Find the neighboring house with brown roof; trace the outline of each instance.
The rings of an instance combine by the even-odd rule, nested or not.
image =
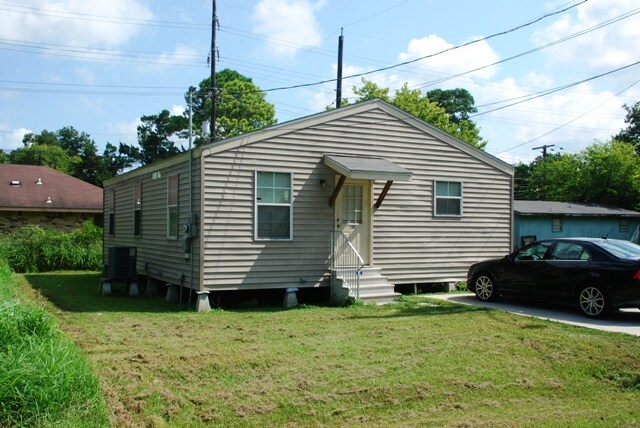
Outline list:
[[[6,164],[0,164],[0,233],[6,233],[28,224],[68,231],[73,229],[86,220],[92,220],[98,225],[102,226],[103,196],[103,189],[48,167],[42,166]]]

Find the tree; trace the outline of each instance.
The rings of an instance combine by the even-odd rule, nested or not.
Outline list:
[[[216,141],[261,129],[276,124],[274,106],[265,100],[265,94],[253,83],[251,79],[233,70],[225,69],[216,73],[216,123],[214,140]],[[193,117],[194,129],[200,129],[201,123],[206,120],[210,120],[211,114],[211,78],[206,78],[201,81],[193,99],[194,111]],[[196,138],[196,145],[201,144],[205,141]]]
[[[124,170],[132,166],[134,161],[127,154],[128,146],[120,142],[118,147],[108,142],[102,155],[103,163],[98,179],[100,183],[119,174]]]
[[[626,104],[622,107],[628,112],[625,118],[625,122],[629,125],[621,131],[612,139],[631,144],[636,148],[636,152],[640,153],[640,100],[631,106]]]
[[[392,100],[389,96],[389,88],[381,88],[374,83],[363,78],[362,81],[363,85],[359,88],[354,86],[352,90],[357,97],[355,103],[367,101],[375,99],[380,99],[387,102],[392,103]]]
[[[521,162],[515,165],[514,166],[514,199],[517,200],[536,199],[534,198],[529,198],[528,185],[533,166],[535,161],[529,164]]]
[[[579,156],[571,154],[562,154],[558,153],[539,157],[530,165],[530,172],[527,178],[527,195],[526,199],[555,201],[582,202],[581,189],[581,164],[582,160]]]
[[[427,92],[427,98],[432,101],[436,102],[440,107],[444,108],[449,115],[451,121],[455,123],[459,123],[464,120],[469,120],[469,114],[478,112],[475,106],[475,101],[473,97],[466,89],[460,88],[443,90],[438,88]]]
[[[253,84],[251,79],[233,70],[226,69],[216,73],[216,123],[214,140],[220,140],[264,128],[276,123],[274,106],[265,101],[265,94]],[[138,128],[138,145],[121,145],[118,151],[129,164],[135,163],[145,165],[170,157],[184,150],[183,146],[178,148],[174,140],[188,138],[188,113],[179,116],[170,114],[168,110],[163,110],[158,114],[141,117],[142,124]],[[210,121],[211,109],[211,78],[206,78],[199,83],[199,87],[192,96],[194,145],[200,145],[209,142],[209,138],[202,137],[200,132],[203,120]],[[189,93],[185,97],[185,101],[189,104]]]
[[[11,163],[18,164],[34,165],[47,166],[73,176],[76,164],[80,162],[79,156],[72,156],[63,148],[55,144],[34,144],[32,145],[16,149],[11,152],[9,156]]]
[[[540,157],[530,165],[530,172],[528,176],[526,198],[544,200],[583,203],[596,203],[634,210],[640,208],[640,159],[630,144],[616,141],[611,141],[606,143],[596,142],[577,154],[556,154]]]
[[[142,124],[137,127],[138,139],[138,147],[133,146],[121,145],[122,153],[129,158],[131,163],[138,163],[144,166],[160,160],[166,159],[185,150],[177,147],[171,139],[175,137],[185,137],[185,132],[188,127],[188,122],[187,118],[183,116],[171,115],[169,111],[165,109],[158,114],[145,116],[141,118]]]
[[[79,149],[79,153],[80,162],[77,163],[74,168],[73,176],[87,182],[96,185],[101,185],[102,183],[100,179],[104,165],[102,157],[98,154],[98,150],[94,141],[90,140],[83,143]]]
[[[43,145],[45,144],[58,145],[58,141],[56,133],[49,131],[45,129],[40,134],[26,133],[23,137],[22,141],[24,146],[28,148],[34,145]]]
[[[100,155],[96,144],[87,133],[79,132],[70,125],[54,132],[43,130],[40,134],[27,133],[23,138],[24,147],[12,151],[8,156],[8,160],[13,163],[39,165],[48,166],[92,184],[101,186],[103,181],[115,176],[125,168],[131,166],[131,162],[122,153],[123,145],[120,146],[120,151],[108,143],[103,155]]]
[[[584,202],[600,203],[633,210],[640,208],[640,159],[635,152],[633,146],[620,142],[613,141],[606,143],[595,143],[584,150],[582,169],[583,173],[581,187]]]
[[[376,99],[380,99],[386,101],[407,112],[442,130],[451,134],[477,148],[484,149],[487,143],[480,135],[480,130],[474,122],[466,119],[462,119],[457,122],[451,121],[451,116],[445,109],[430,99],[418,89],[410,90],[406,82],[400,89],[396,91],[393,97],[389,97],[389,89],[380,87],[373,82],[362,79],[363,85],[359,88],[354,86],[353,91],[357,97],[355,103]]]

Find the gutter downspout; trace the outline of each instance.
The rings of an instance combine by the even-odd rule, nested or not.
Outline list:
[[[193,226],[193,202],[192,198],[193,188],[193,164],[192,141],[192,129],[193,125],[192,120],[192,102],[193,94],[196,89],[193,85],[189,89],[189,115],[188,113],[189,121],[189,136],[188,140],[189,144],[189,217],[189,234],[193,236],[191,229]],[[191,236],[189,239],[190,253],[190,279],[189,302],[189,307],[191,304],[193,289],[194,261],[193,248],[193,240]]]

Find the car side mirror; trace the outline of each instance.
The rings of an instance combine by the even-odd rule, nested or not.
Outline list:
[[[505,256],[505,260],[509,262],[513,262],[514,260],[514,256],[510,254],[509,254]]]

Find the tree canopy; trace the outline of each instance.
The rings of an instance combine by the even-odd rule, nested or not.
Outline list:
[[[389,88],[382,88],[370,81],[362,79],[363,85],[359,87],[354,87],[353,92],[357,97],[355,103],[376,99],[382,99],[440,129],[480,149],[484,149],[487,143],[480,135],[480,130],[474,122],[468,119],[468,113],[474,111],[473,98],[465,89],[436,92],[447,108],[440,105],[418,89],[410,89],[406,83],[391,96]],[[453,102],[457,93],[460,98],[465,98],[471,105]],[[468,97],[462,97],[463,92],[468,93]]]
[[[633,145],[638,153],[640,153],[640,100],[631,106],[626,104],[623,107],[627,113],[624,121],[629,125],[620,131],[617,135],[613,137],[616,140],[628,143]]]
[[[173,115],[166,108],[155,114],[141,116],[141,124],[137,127],[138,144],[129,145],[120,142],[118,146],[107,142],[103,153],[99,154],[96,145],[89,135],[68,126],[54,132],[45,130],[38,134],[30,133],[23,137],[24,146],[8,153],[0,152],[0,163],[17,163],[49,166],[93,184],[101,185],[104,180],[115,176],[133,165],[146,165],[168,158],[185,150],[181,143],[188,139],[188,114]],[[247,77],[233,70],[226,69],[216,73],[216,141],[264,128],[276,123],[274,106],[265,100],[265,94]],[[194,144],[199,145],[211,140],[200,136],[200,128],[203,120],[208,120],[211,113],[211,87],[210,77],[201,81],[193,97],[193,118]],[[188,94],[184,97],[188,103]]]
[[[188,129],[188,119],[183,115],[171,115],[169,111],[165,109],[156,115],[149,115],[140,117],[142,124],[137,127],[138,143],[138,147],[134,146],[121,145],[120,149],[123,155],[127,156],[132,163],[136,163],[142,165],[147,165],[160,160],[167,159],[185,150],[181,146],[179,149],[171,138],[175,136],[182,137],[188,137],[182,134]]]
[[[233,70],[225,69],[216,73],[216,123],[214,140],[216,141],[268,127],[276,123],[274,106],[265,100],[265,94],[247,77]],[[188,136],[188,111],[181,115],[173,115],[166,108],[158,114],[141,117],[142,124],[138,128],[138,145],[122,145],[118,150],[134,164],[147,165],[167,158],[185,150],[183,146],[178,147],[178,140],[186,140]],[[201,135],[202,122],[210,120],[211,110],[211,80],[209,76],[201,81],[198,88],[192,96],[194,145],[198,146],[212,140]],[[185,100],[188,106],[190,94],[186,93]]]
[[[74,127],[68,126],[54,132],[45,130],[38,134],[28,133],[23,138],[24,147],[13,150],[6,156],[9,163],[48,166],[92,184],[101,186],[103,181],[116,175],[130,165],[120,154],[105,151],[103,155],[99,155],[96,143],[91,139],[90,135],[83,132],[78,132]]]
[[[276,123],[274,106],[265,100],[265,94],[253,83],[251,79],[233,70],[225,69],[216,73],[216,123],[214,140],[217,141],[268,127]],[[201,81],[194,97],[194,127],[200,128],[202,122],[211,118],[211,80],[209,76]]]
[[[464,120],[469,120],[469,114],[478,112],[475,106],[475,101],[472,95],[467,90],[462,88],[446,89],[445,90],[437,88],[427,92],[427,98],[432,101],[436,102],[440,107],[444,108],[449,115],[451,121],[455,123],[459,123]]]
[[[631,144],[613,140],[605,143],[596,142],[579,153],[573,154],[555,154],[537,158],[527,169],[521,165],[516,166],[516,182],[520,184],[520,190],[515,190],[518,198],[583,203],[596,203],[634,210],[640,209],[640,159]]]

